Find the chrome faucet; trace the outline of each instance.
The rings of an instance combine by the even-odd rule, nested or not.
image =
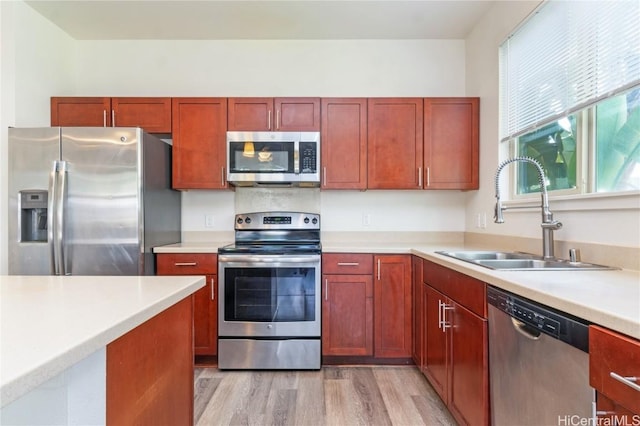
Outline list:
[[[515,162],[522,162],[529,163],[535,166],[538,173],[542,200],[541,199],[542,221],[541,225],[542,229],[543,257],[546,260],[554,259],[554,246],[553,231],[562,228],[562,223],[554,220],[552,212],[549,209],[549,204],[544,171],[540,163],[534,159],[529,157],[515,157],[506,160],[499,164],[495,177],[495,191],[496,203],[494,213],[494,223],[504,223],[503,211],[509,209],[501,205],[499,177],[502,170],[506,165]],[[511,208],[519,208],[517,207],[508,207]]]

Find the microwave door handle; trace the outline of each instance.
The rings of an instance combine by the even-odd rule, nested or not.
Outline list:
[[[300,174],[300,161],[299,157],[300,151],[299,141],[294,142],[294,174]]]

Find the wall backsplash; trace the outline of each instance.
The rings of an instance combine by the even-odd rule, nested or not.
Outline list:
[[[314,213],[320,213],[320,188],[269,188],[237,187],[235,195],[235,213],[241,213],[271,211],[292,211]]]

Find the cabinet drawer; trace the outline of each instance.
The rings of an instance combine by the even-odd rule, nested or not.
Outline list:
[[[640,387],[640,380],[636,380],[640,377],[640,341],[611,331],[598,326],[590,326],[589,337],[589,367],[590,385],[598,391],[620,405],[640,415],[640,390],[634,389],[633,384]],[[632,377],[637,379],[627,384],[615,379],[612,374],[622,377]]]
[[[487,318],[486,311],[486,283],[466,275],[431,262],[425,260],[423,271],[423,281],[441,292],[456,302],[483,318]]]
[[[353,254],[341,253],[339,254],[322,254],[322,274],[373,274],[373,254]]]
[[[163,253],[157,255],[157,275],[188,275],[213,274],[217,274],[217,255],[209,253]]]

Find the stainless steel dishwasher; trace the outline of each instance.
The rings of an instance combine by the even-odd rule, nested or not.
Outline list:
[[[563,425],[596,423],[573,423],[578,420],[586,422],[593,417],[595,394],[589,383],[588,368],[588,323],[582,320],[513,294],[490,286],[487,292],[489,332],[490,388],[492,425],[507,425]]]

